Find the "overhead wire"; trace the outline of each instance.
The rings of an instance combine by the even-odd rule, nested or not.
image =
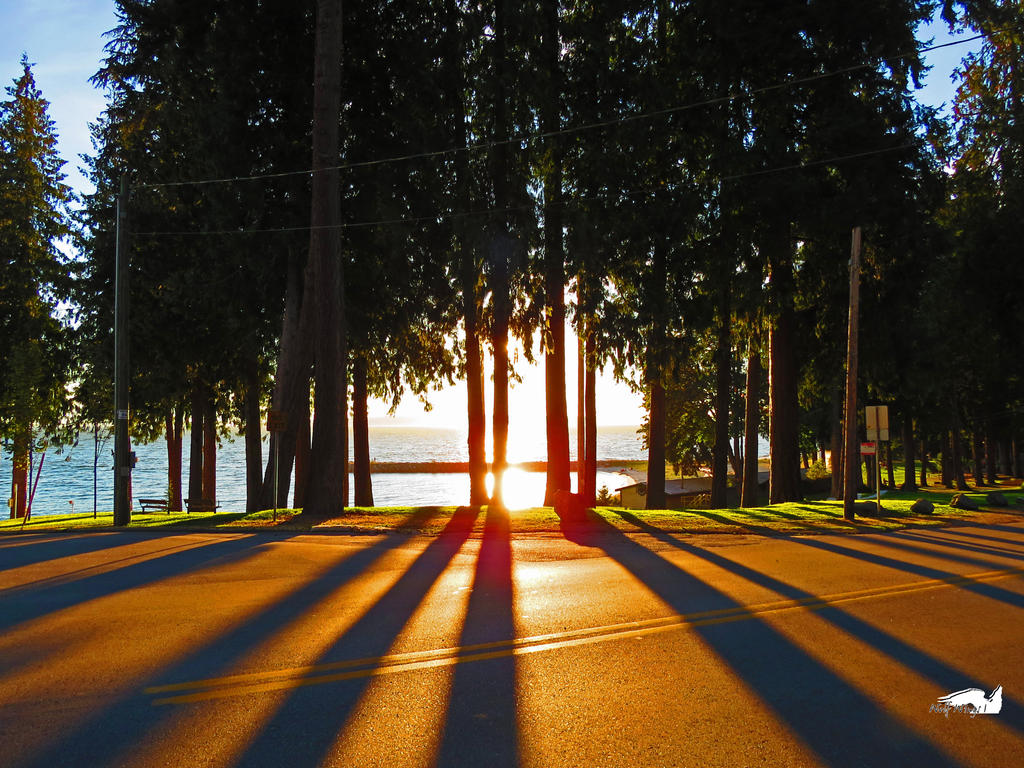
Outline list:
[[[299,225],[290,227],[238,229],[158,231],[144,231],[132,233],[137,236],[157,237],[178,236],[218,236],[299,232],[308,232],[314,230],[340,230],[381,226],[409,225],[458,219],[475,216],[487,216],[532,210],[538,207],[536,203],[452,213],[439,213],[410,217],[352,222],[345,222],[334,225]],[[915,147],[917,143],[905,143],[898,145],[771,168],[719,177],[721,181],[734,181],[778,173],[844,162],[849,160],[901,151]],[[665,184],[618,191],[619,196],[630,196],[647,192],[678,189],[682,184]],[[566,206],[603,197],[603,195],[571,196],[549,204]]]
[[[526,133],[506,139],[438,150],[399,155],[363,161],[355,161],[321,168],[229,177],[163,182],[139,183],[133,185],[133,189],[156,189],[186,186],[195,186],[275,179],[296,176],[309,176],[316,172],[347,170],[442,156],[462,152],[484,151],[500,146],[528,142],[623,124],[705,107],[719,105],[773,91],[806,84],[848,73],[874,67],[876,63],[863,63],[839,69],[784,81],[738,93],[715,97],[657,110],[548,131]],[[973,42],[985,38],[986,33],[895,54],[892,58],[900,58]]]

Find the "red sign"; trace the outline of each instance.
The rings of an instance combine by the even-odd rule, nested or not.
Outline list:
[[[860,444],[860,453],[863,455],[875,455],[877,451],[876,450],[876,442],[865,442]]]
[[[267,425],[267,431],[273,433],[278,433],[287,431],[287,411],[280,411],[271,410],[268,412]]]

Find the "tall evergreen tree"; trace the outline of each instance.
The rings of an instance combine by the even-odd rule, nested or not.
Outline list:
[[[68,206],[73,196],[62,171],[64,163],[57,151],[55,127],[27,57],[21,57],[22,74],[7,89],[8,99],[0,104],[0,359],[6,361],[0,373],[0,434],[12,443],[12,497],[17,500],[11,516],[24,517],[29,495],[29,454],[35,439],[56,435],[66,414],[71,360],[67,328],[57,316],[59,303],[68,297],[67,262],[57,245],[71,233]]]

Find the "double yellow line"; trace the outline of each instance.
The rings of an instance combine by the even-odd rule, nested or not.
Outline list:
[[[773,601],[749,606],[736,606],[684,615],[678,614],[656,619],[635,621],[465,646],[397,654],[223,677],[145,688],[144,694],[155,697],[152,705],[183,704],[215,699],[287,690],[352,679],[449,666],[462,663],[520,655],[613,640],[629,639],[672,630],[746,620],[765,614],[795,610],[818,610],[842,603],[991,581],[1024,574],[1024,568],[1015,568],[946,579],[936,579],[878,588],[851,591],[824,596]]]

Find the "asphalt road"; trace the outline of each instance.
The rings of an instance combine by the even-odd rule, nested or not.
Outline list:
[[[433,539],[389,536],[107,533],[0,538],[0,766],[593,766],[1022,766],[1024,760],[1024,524],[1010,523],[872,535],[765,538],[756,535],[674,536],[638,524],[634,536],[601,529],[511,540],[500,516],[493,515],[481,535],[470,536],[471,517],[453,519],[447,534]],[[1002,711],[978,716],[934,710],[938,697],[966,688],[994,689],[1003,685]]]

